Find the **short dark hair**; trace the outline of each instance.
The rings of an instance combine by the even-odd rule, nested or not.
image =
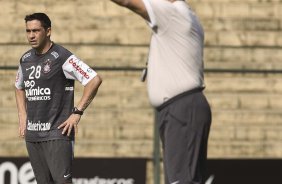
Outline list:
[[[29,21],[35,20],[39,20],[40,21],[42,26],[43,26],[45,30],[51,27],[51,21],[48,16],[44,13],[32,13],[34,14],[26,15],[25,20],[26,24]]]

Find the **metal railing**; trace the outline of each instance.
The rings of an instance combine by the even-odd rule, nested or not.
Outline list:
[[[222,68],[207,68],[203,71],[206,73],[234,73],[253,74],[280,74],[282,73],[282,69],[241,69]],[[145,68],[141,67],[126,67],[128,66],[122,67],[111,67],[103,66],[100,66],[96,67],[91,67],[98,71],[134,71],[138,72],[143,70]],[[18,68],[18,66],[0,66],[0,70],[17,70]]]

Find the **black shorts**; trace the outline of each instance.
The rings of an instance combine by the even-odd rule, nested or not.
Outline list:
[[[174,101],[173,100],[164,107],[157,110],[157,122],[159,127],[160,137],[163,144],[163,155],[165,175],[166,184],[204,184],[206,170],[207,148],[208,139],[211,122],[211,112],[210,107],[205,97],[201,91],[195,91],[197,92],[181,96]]]
[[[73,150],[73,141],[63,140],[49,140],[51,141],[35,142],[26,142],[26,145],[29,156],[30,161],[35,175],[36,180],[38,184],[55,184],[72,183],[72,172]]]

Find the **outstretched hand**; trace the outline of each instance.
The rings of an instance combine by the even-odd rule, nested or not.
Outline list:
[[[67,120],[61,124],[58,128],[59,129],[63,128],[62,134],[68,133],[67,134],[67,136],[70,136],[72,130],[74,127],[75,134],[79,133],[78,132],[78,124],[80,120],[81,116],[82,115],[75,114],[71,114]]]

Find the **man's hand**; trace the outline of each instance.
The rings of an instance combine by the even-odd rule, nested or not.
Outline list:
[[[78,132],[78,124],[80,120],[81,116],[82,115],[76,114],[71,114],[69,118],[58,127],[58,129],[64,128],[63,129],[62,134],[68,133],[67,134],[67,136],[70,136],[72,130],[74,127],[75,134],[79,133]]]
[[[26,128],[26,124],[24,120],[22,124],[22,122],[19,123],[19,132],[18,130],[19,136],[20,138],[24,138],[25,136]]]

